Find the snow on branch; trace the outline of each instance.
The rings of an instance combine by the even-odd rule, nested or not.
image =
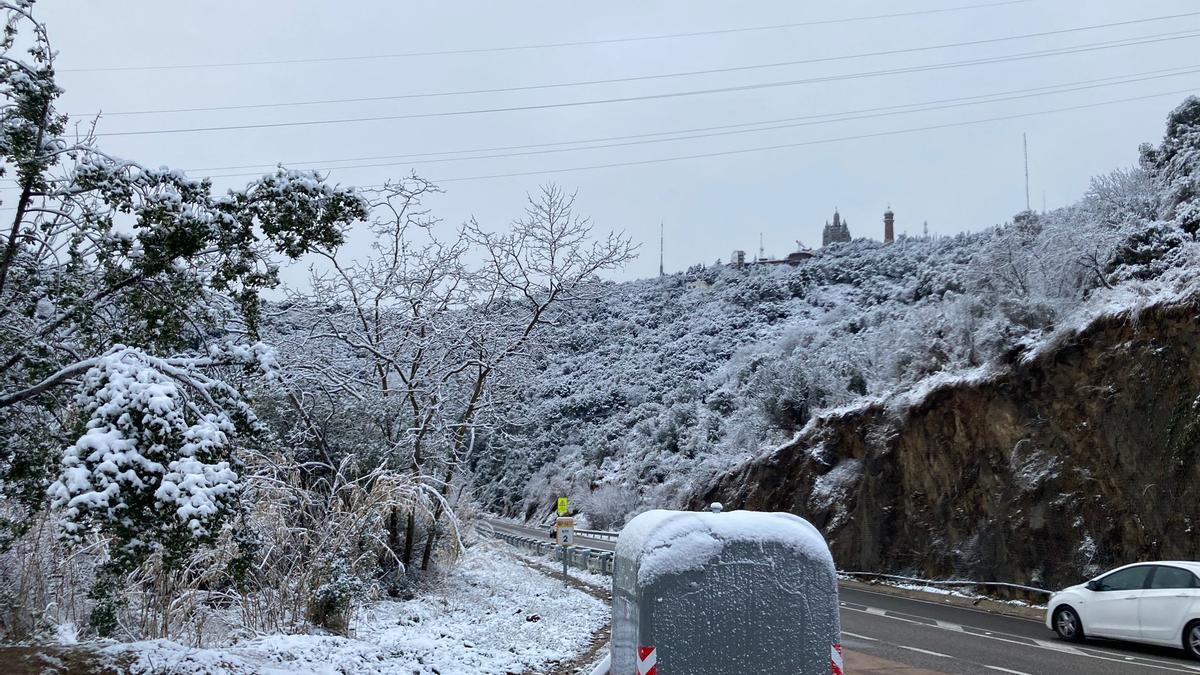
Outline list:
[[[102,356],[90,361],[75,401],[82,418],[80,437],[63,451],[59,476],[48,489],[52,508],[62,510],[64,533],[78,539],[88,526],[117,530],[118,538],[142,544],[162,538],[166,534],[209,535],[225,513],[240,483],[231,458],[231,437],[237,430],[236,420],[245,408],[232,414],[219,407],[212,409],[214,398],[226,398],[231,391],[193,370],[197,363],[272,361],[261,346],[232,348],[188,363],[154,358],[137,349],[118,345]],[[159,521],[163,508],[174,517],[172,522]]]

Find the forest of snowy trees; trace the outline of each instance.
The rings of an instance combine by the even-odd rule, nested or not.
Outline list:
[[[490,508],[524,516],[544,516],[558,494],[578,495],[592,527],[613,528],[638,509],[681,504],[725,469],[790,440],[813,416],[867,398],[887,398],[935,381],[980,376],[1052,338],[1057,332],[1106,312],[1127,310],[1186,289],[1197,265],[1196,164],[1200,147],[1200,101],[1191,98],[1171,114],[1162,146],[1143,146],[1140,166],[1097,177],[1085,197],[1072,206],[1045,213],[1022,212],[1005,225],[952,237],[902,237],[892,246],[866,239],[828,246],[800,266],[702,267],[656,279],[607,285],[604,298],[569,309],[524,401],[523,422],[476,458],[482,502]]]
[[[0,4],[6,21],[0,66],[0,168],[15,187],[3,194],[0,264],[0,635],[12,639],[42,636],[63,625],[118,639],[165,637],[198,644],[221,620],[258,633],[345,629],[356,606],[372,598],[411,595],[422,572],[454,561],[478,512],[537,513],[559,494],[573,494],[594,527],[613,527],[637,509],[682,502],[705,477],[790,438],[814,415],[865,397],[889,396],[934,377],[968,376],[1037,346],[1064,324],[1177,287],[1195,269],[1200,100],[1189,99],[1172,114],[1163,144],[1143,149],[1141,166],[1099,178],[1080,203],[1051,213],[1019,213],[1010,224],[949,238],[902,238],[892,246],[861,240],[829,247],[797,268],[696,267],[685,274],[625,283],[599,281],[636,253],[628,237],[602,232],[575,210],[573,193],[551,184],[540,189],[511,224],[443,224],[422,202],[440,188],[414,175],[368,190],[328,184],[321,175],[282,169],[222,195],[210,181],[112,156],[58,110],[51,38],[26,1]],[[279,287],[279,264],[312,260],[312,278],[266,302],[263,292]],[[350,257],[343,246],[353,232],[368,232],[375,244],[368,256]]]
[[[279,170],[239,189],[218,195],[210,181],[108,155],[91,135],[68,134],[68,118],[58,110],[50,34],[32,15],[32,3],[0,4],[6,20],[0,76],[2,172],[14,181],[0,259],[0,635],[19,640],[72,624],[88,634],[121,638],[169,637],[199,643],[218,613],[244,633],[279,633],[316,626],[343,631],[357,603],[382,594],[407,595],[421,572],[454,558],[462,548],[461,516],[471,508],[460,467],[493,431],[509,424],[507,402],[519,387],[557,309],[594,296],[596,275],[625,263],[634,251],[624,236],[595,234],[587,219],[573,212],[573,195],[551,184],[530,198],[527,213],[498,229],[474,223],[442,228],[420,203],[436,187],[414,176],[364,191],[330,185],[319,174]],[[279,286],[279,264],[304,257],[314,262],[311,282],[282,302],[266,304],[261,291]],[[369,258],[349,259],[341,248],[353,231],[369,232],[376,242]]]

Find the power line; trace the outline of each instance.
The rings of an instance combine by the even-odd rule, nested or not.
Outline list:
[[[499,159],[563,152],[633,146],[761,132],[874,118],[896,114],[908,114],[943,110],[965,106],[986,104],[1139,82],[1198,73],[1200,66],[1193,70],[1151,77],[1127,79],[1123,81],[1072,87],[1006,96],[1000,95],[971,97],[979,100],[941,104],[912,104],[800,117],[796,120],[810,120],[755,128],[726,130],[675,136],[666,138],[632,140],[576,147],[566,147],[532,150],[517,152],[419,160],[423,164],[490,159]],[[316,167],[312,170],[325,171],[346,169],[391,167],[409,163],[405,162],[388,162],[384,163]],[[261,171],[254,172],[207,175],[210,179],[261,175]],[[913,109],[907,110],[897,110],[905,107]],[[688,134],[681,131],[674,134]]]
[[[856,73],[697,90],[651,94],[637,96],[517,106],[365,117],[199,127],[108,132],[96,135],[102,137],[175,134],[255,129],[297,127],[410,119],[446,117],[586,106],[685,97],[773,88],[940,70],[977,65],[985,65],[1109,49],[1200,37],[1199,32],[1177,31],[1136,38],[1092,43],[1069,48],[1028,52],[1005,56]]]
[[[955,7],[800,22],[715,30],[641,36],[633,36],[592,40],[495,47],[393,53],[389,54],[330,57],[319,57],[212,63],[101,67],[58,69],[63,73],[75,72],[81,73],[170,70],[237,67],[392,59],[398,58],[491,53],[650,41],[776,30],[928,15],[990,8],[1008,5],[1023,4],[1034,0],[1001,0],[1001,1]]]
[[[443,183],[572,172],[608,168],[643,165],[742,154],[882,137],[959,127],[1066,112],[1176,95],[1194,93],[1196,89],[1184,89],[1154,94],[1118,99],[1074,106],[950,123],[873,133],[822,139],[793,143],[770,145],[733,150],[632,161],[543,170],[448,178],[430,179],[436,183]]]
[[[977,105],[1136,83],[1200,73],[1200,64],[1172,68],[975,95],[851,110],[731,124],[565,141],[397,155],[374,156],[185,169],[188,174],[202,174],[213,171],[244,169],[261,169],[254,172],[218,174],[208,174],[207,178],[226,178],[261,175],[261,170],[283,165],[296,166],[381,160],[415,160],[422,163],[516,157],[551,152],[587,150],[757,132],[873,118],[888,113],[906,114],[942,110],[970,105]],[[325,171],[396,166],[407,162],[380,163],[317,167]],[[486,155],[480,153],[538,149],[553,148],[549,150]],[[477,156],[437,158],[449,154]],[[16,189],[9,186],[0,187],[0,191]]]
[[[467,154],[531,149],[597,143],[750,127],[870,112],[900,110],[914,107],[998,97],[1031,92],[1061,93],[1096,87],[1088,85],[1109,86],[1159,79],[1200,72],[1200,64],[1188,65],[1064,83],[975,95],[828,113],[684,129],[562,141],[453,150],[329,159],[261,163],[187,169],[189,173],[246,169],[272,168],[281,165],[289,166],[404,159],[416,160],[444,155]],[[329,167],[330,169],[347,167]]]
[[[367,102],[500,93],[633,82],[745,71],[914,53],[1029,39],[1161,21],[1175,20],[1200,15],[1198,11],[1139,19],[976,40],[879,51],[768,63],[659,74],[496,88],[333,99],[268,103],[106,112],[103,116],[129,116],[241,110]],[[94,113],[71,115],[74,116],[90,116]]]
[[[863,139],[877,138],[976,125],[1094,108],[1131,102],[1195,93],[1193,88],[1151,94],[1029,112],[880,132],[820,139],[791,143],[762,146],[723,151],[638,160],[549,169],[458,177],[430,179],[436,183],[445,183],[563,173],[632,166],[638,166],[777,150]],[[382,184],[358,186],[362,189],[382,188]],[[0,207],[0,212],[14,209]]]

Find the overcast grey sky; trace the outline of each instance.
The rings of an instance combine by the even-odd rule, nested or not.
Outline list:
[[[665,222],[667,271],[728,257],[732,249],[757,250],[760,231],[769,255],[785,255],[800,240],[815,247],[836,205],[856,236],[882,237],[881,213],[891,204],[899,232],[957,233],[1002,222],[1024,207],[1021,136],[1028,133],[1032,205],[1054,208],[1080,197],[1092,175],[1135,163],[1138,143],[1160,139],[1165,116],[1185,93],[1039,116],[849,140],[825,141],[1188,90],[1200,84],[1198,72],[980,104],[827,123],[816,116],[1049,87],[1200,64],[1200,14],[1026,39],[691,76],[505,92],[236,110],[104,116],[98,133],[405,115],[553,104],[767,84],[755,89],[566,107],[305,126],[104,137],[103,149],[148,164],[189,169],[284,163],[294,168],[389,164],[331,171],[334,182],[366,185],[413,171],[435,180],[529,172],[539,175],[449,181],[430,205],[450,225],[472,216],[499,228],[520,213],[525,193],[548,179],[579,190],[579,207],[603,229],[624,229],[644,245],[642,257],[618,276],[631,279],[657,273],[659,221]],[[849,56],[1047,32],[1200,11],[1200,4],[1183,0],[1031,0],[978,8],[990,0],[941,0],[806,2],[433,2],[92,2],[44,0],[36,7],[57,49],[64,108],[70,113],[137,111],[391,96],[577,82]],[[806,126],[596,149],[454,161],[376,159],[333,163],[326,161],[612,138],[805,117]],[[713,31],[973,6],[959,11],[687,37],[501,51],[227,67],[84,71],[78,69],[314,59],[492,48]],[[1007,56],[1152,36],[1156,42],[970,66],[847,78],[864,73]],[[733,151],[719,156],[572,171],[562,169]],[[216,178],[221,187],[248,181],[248,177]],[[778,86],[773,83],[828,77],[828,81]],[[777,145],[795,146],[747,153],[743,149]]]

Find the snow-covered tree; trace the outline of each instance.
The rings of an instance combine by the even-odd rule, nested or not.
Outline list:
[[[127,569],[152,553],[185,555],[194,544],[210,538],[229,510],[238,481],[234,452],[254,424],[241,395],[249,367],[260,373],[270,354],[257,343],[259,292],[277,283],[277,261],[340,242],[343,225],[365,216],[365,204],[353,191],[327,185],[318,174],[279,170],[242,188],[217,195],[209,183],[166,168],[151,168],[104,153],[89,130],[67,136],[67,118],[54,107],[61,92],[54,79],[54,51],[30,1],[0,3],[6,26],[0,44],[0,173],[15,181],[15,195],[5,195],[11,219],[0,231],[0,436],[12,440],[0,445],[0,498],[23,507],[0,526],[0,550],[23,532],[50,501],[59,511],[64,532],[77,538],[95,532],[111,547],[110,568]]]
[[[406,475],[425,492],[407,512],[388,514],[388,541],[403,566],[429,567],[438,531],[453,530],[454,485],[462,483],[461,465],[495,433],[515,402],[524,364],[538,347],[541,330],[552,323],[560,306],[592,297],[595,274],[624,263],[633,253],[627,240],[617,235],[593,241],[589,222],[572,214],[573,197],[554,185],[546,187],[508,231],[496,234],[473,221],[449,231],[429,215],[421,200],[437,188],[415,176],[370,193],[374,252],[368,259],[352,260],[336,247],[320,251],[328,264],[313,273],[310,291],[295,295],[271,322],[284,356],[288,402],[304,431],[296,443],[316,449],[312,462],[330,464],[346,453]],[[419,552],[417,536],[423,532],[426,539]]]

